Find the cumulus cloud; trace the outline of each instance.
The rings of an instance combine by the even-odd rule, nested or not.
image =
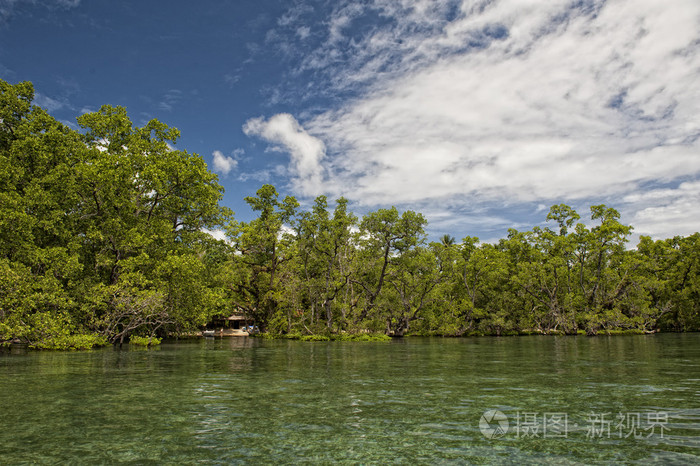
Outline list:
[[[360,2],[339,0],[322,24],[312,24],[314,48],[300,51],[295,72],[310,81],[296,93],[280,88],[275,95],[292,95],[301,100],[324,96],[333,100],[335,107],[303,116],[304,128],[289,114],[251,120],[245,125],[246,134],[257,135],[291,154],[297,194],[310,194],[323,187],[327,195],[342,194],[367,206],[401,205],[425,211],[433,225],[467,231],[472,227],[502,231],[505,225],[518,225],[522,218],[515,210],[528,211],[532,218],[542,219],[542,207],[563,201],[579,207],[602,202],[622,210],[623,220],[635,225],[637,233],[659,236],[700,230],[700,215],[694,215],[700,166],[700,4],[695,0],[616,0],[478,1],[444,0],[371,0]],[[303,16],[284,16],[291,35],[305,25]],[[304,148],[294,138],[313,142]]]
[[[268,119],[261,117],[250,119],[243,126],[244,133],[249,136],[257,136],[274,145],[272,149],[289,153],[291,160],[291,170],[293,177],[292,182],[295,190],[305,195],[313,195],[321,193],[323,180],[323,169],[321,163],[325,156],[326,150],[324,143],[319,139],[309,134],[292,115],[284,113],[272,116]]]
[[[233,170],[237,167],[238,163],[234,158],[224,155],[221,151],[216,150],[212,153],[213,159],[213,163],[215,171],[227,175]]]
[[[655,239],[669,238],[678,235],[689,235],[698,231],[698,218],[700,218],[700,181],[682,182],[676,187],[665,187],[632,194],[625,196],[624,201],[634,214],[631,220],[637,234],[652,236]]]
[[[404,13],[387,27],[377,28],[357,41],[358,55],[345,66],[330,65],[334,45],[349,29],[350,15],[342,9],[329,24],[328,41],[304,66],[326,69],[338,89],[354,86],[359,96],[338,108],[320,114],[306,122],[308,131],[328,144],[330,185],[368,204],[444,204],[446,199],[462,199],[472,203],[546,203],[607,198],[612,205],[651,182],[666,182],[700,174],[700,90],[700,2],[676,0],[672,5],[655,1],[568,1],[528,2],[505,0],[494,2],[374,2],[373,6],[388,15]],[[647,224],[640,229],[655,231],[662,223],[645,221],[652,217],[676,219],[682,205],[673,202],[644,209],[640,203],[626,203],[627,216]],[[679,223],[683,230],[700,230],[700,219]]]

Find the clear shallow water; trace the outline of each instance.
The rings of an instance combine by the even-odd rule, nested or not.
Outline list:
[[[446,339],[410,338],[388,342],[296,342],[241,338],[165,343],[155,350],[109,348],[90,352],[0,354],[0,462],[7,464],[25,463],[309,463],[590,464],[616,462],[674,464],[700,464],[700,334],[588,337],[521,337]],[[508,420],[508,433],[498,438],[487,438],[480,429],[480,419],[486,410],[500,410]],[[565,415],[565,424],[552,422],[551,414]],[[632,422],[615,418],[621,413]]]

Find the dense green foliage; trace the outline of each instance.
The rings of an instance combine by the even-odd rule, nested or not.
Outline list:
[[[510,230],[508,236],[497,244],[481,243],[475,237],[466,237],[459,243],[447,235],[439,242],[427,243],[424,228],[426,223],[422,215],[409,211],[400,214],[395,208],[377,210],[359,220],[347,211],[347,200],[340,198],[330,213],[325,196],[319,196],[310,212],[297,212],[297,204],[291,197],[278,204],[276,190],[267,184],[248,203],[261,213],[258,219],[229,230],[232,242],[226,267],[230,300],[241,309],[252,310],[260,329],[274,334],[327,336],[376,332],[399,336],[409,333],[429,335],[448,335],[536,333],[593,334],[602,333],[641,333],[659,330],[688,331],[700,329],[699,299],[700,269],[700,234],[655,242],[644,236],[635,250],[625,247],[632,228],[619,222],[619,212],[603,205],[591,206],[590,227],[567,205],[553,205],[546,219],[550,226],[525,232]]]
[[[142,128],[134,127],[123,108],[106,106],[77,120],[83,132],[71,130],[31,103],[34,90],[29,82],[12,86],[0,80],[0,341],[18,340],[42,348],[88,347],[105,342],[120,342],[132,335],[148,337],[163,332],[185,332],[205,323],[224,306],[219,288],[212,286],[206,260],[212,238],[201,230],[214,227],[226,220],[227,212],[218,205],[223,190],[200,156],[171,148],[179,133],[154,119]]]
[[[546,218],[549,226],[525,232],[513,230],[496,245],[467,236],[459,243],[447,235],[435,243],[426,242],[426,221],[420,213],[383,208],[357,219],[342,197],[331,211],[325,196],[318,197],[308,212],[290,195],[281,200],[275,188],[267,184],[246,200],[258,217],[249,222],[237,222],[219,203],[223,190],[200,156],[173,149],[179,133],[154,119],[141,128],[134,127],[123,108],[107,106],[77,119],[82,131],[73,131],[33,104],[32,85],[0,83],[0,342],[19,341],[40,348],[82,348],[125,341],[156,342],[156,337],[195,331],[214,316],[241,312],[253,319],[262,332],[304,339],[372,338],[376,334],[400,336],[409,333],[459,336],[468,334],[643,332],[659,330],[683,331],[700,330],[700,234],[658,241],[643,236],[635,250],[626,247],[632,228],[619,222],[619,212],[603,205],[591,207],[590,224],[584,223],[573,209],[565,205],[554,205]],[[204,230],[224,227],[230,241],[217,241]]]

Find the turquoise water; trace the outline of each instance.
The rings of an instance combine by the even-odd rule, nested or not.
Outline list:
[[[1,409],[0,462],[4,464],[31,463],[227,463],[283,463],[568,464],[625,463],[700,464],[700,334],[664,334],[644,336],[588,337],[521,337],[448,339],[410,338],[388,342],[298,342],[240,338],[163,343],[159,349],[107,349],[85,352],[29,352],[0,355],[0,403]],[[507,420],[507,433],[491,439],[497,422],[479,424],[483,414],[498,409]]]

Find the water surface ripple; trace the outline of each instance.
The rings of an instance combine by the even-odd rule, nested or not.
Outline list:
[[[589,337],[523,337],[451,339],[411,338],[389,342],[316,342],[274,341],[246,338],[168,342],[153,350],[107,348],[88,352],[29,352],[0,354],[0,400],[3,428],[0,432],[0,457],[5,464],[30,463],[282,463],[567,464],[640,463],[679,464],[700,463],[700,334],[664,334],[643,336]],[[500,411],[507,420],[507,430],[494,433],[495,421],[479,424],[483,414],[489,410]]]

